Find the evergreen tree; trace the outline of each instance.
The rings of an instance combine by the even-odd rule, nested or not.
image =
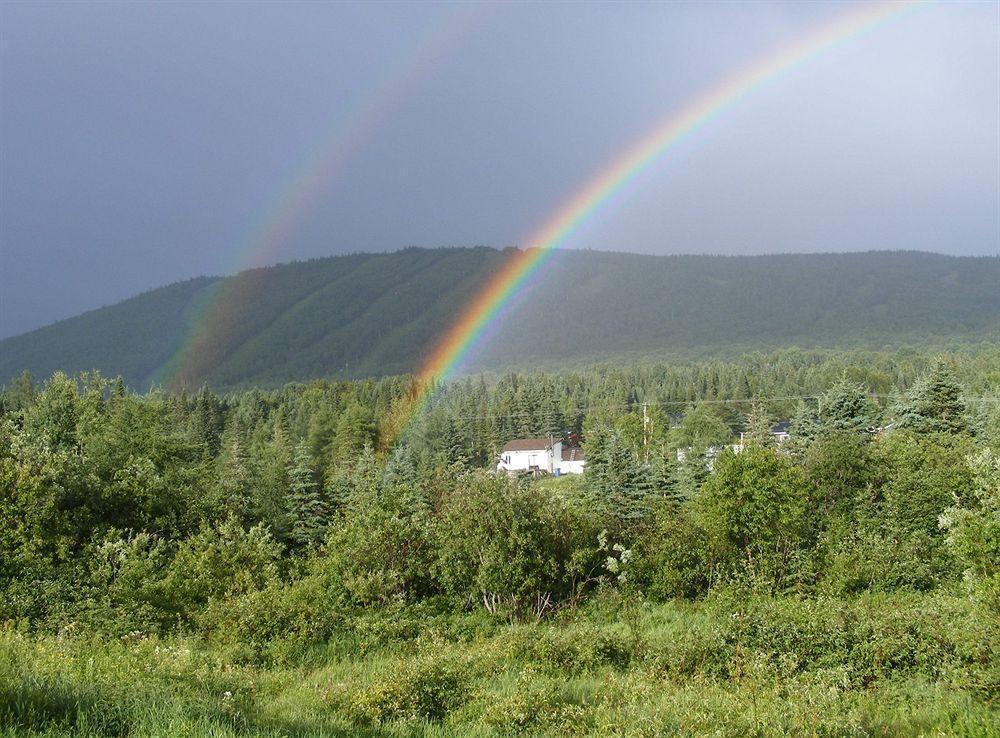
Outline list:
[[[384,486],[395,485],[405,486],[415,489],[419,484],[419,476],[413,452],[410,446],[404,444],[399,446],[390,454],[382,476]]]
[[[221,447],[221,436],[223,428],[223,411],[218,397],[207,388],[203,388],[196,398],[191,430],[193,439],[196,443],[201,444],[206,457],[213,458],[218,455]]]
[[[290,523],[289,538],[301,547],[319,542],[325,534],[329,517],[329,508],[315,476],[307,439],[296,445],[293,458],[288,470],[289,483],[288,508]]]
[[[873,401],[869,398],[863,385],[843,378],[820,397],[819,404],[819,420],[822,429],[828,431],[864,431],[877,424],[879,419],[879,412]]]
[[[253,505],[250,460],[239,432],[232,432],[220,458],[221,464],[219,475],[220,502],[223,509],[228,515],[245,524],[253,517],[251,509]]]
[[[809,443],[819,435],[821,427],[819,414],[815,407],[800,400],[797,408],[791,419],[789,431],[792,443],[798,446]]]
[[[335,436],[332,442],[333,457],[336,462],[351,462],[366,445],[375,445],[375,424],[372,411],[356,401],[350,404],[341,415],[337,423]]]
[[[29,407],[33,404],[35,397],[35,385],[33,377],[29,371],[24,370],[20,375],[14,378],[4,392],[5,398],[5,403],[8,409],[14,411],[23,410]]]
[[[763,404],[755,401],[751,404],[751,409],[746,421],[746,428],[743,435],[743,444],[751,444],[762,447],[772,446],[774,442],[774,437],[771,431],[773,419]]]
[[[648,512],[651,489],[649,469],[644,468],[618,432],[612,431],[604,439],[595,458],[589,458],[586,469],[592,488],[606,503],[612,515],[622,524],[640,519]]]
[[[270,424],[262,424],[262,428],[253,434],[260,439],[255,443],[253,457],[253,476],[251,518],[267,523],[277,536],[287,539],[289,524],[287,501],[289,490],[288,470],[293,458],[293,448],[285,422],[285,412],[279,408]]]
[[[934,362],[930,373],[915,384],[896,408],[896,413],[901,427],[921,432],[963,433],[969,431],[969,423],[966,414],[966,408],[960,397],[961,389],[949,364],[944,359],[940,358]]]

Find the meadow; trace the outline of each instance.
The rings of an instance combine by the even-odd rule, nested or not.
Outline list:
[[[10,733],[22,735],[206,735],[231,736],[408,735],[709,735],[732,736],[831,735],[992,735],[997,730],[995,633],[988,633],[967,597],[958,594],[869,596],[848,600],[748,599],[727,592],[698,605],[633,603],[609,593],[584,609],[544,623],[509,624],[474,615],[441,615],[425,608],[359,615],[349,628],[326,643],[304,649],[289,643],[274,643],[264,663],[208,647],[199,640],[128,634],[112,641],[68,633],[37,639],[7,630],[0,646],[0,721]]]

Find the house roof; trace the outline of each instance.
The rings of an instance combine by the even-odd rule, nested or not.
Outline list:
[[[585,457],[583,449],[575,447],[562,447],[561,460],[564,461],[584,461]]]
[[[551,446],[549,438],[530,438],[528,439],[519,439],[510,441],[503,447],[502,452],[529,451],[545,451]]]
[[[775,434],[782,433],[788,433],[791,425],[791,421],[787,420],[783,420],[774,425],[771,429],[771,432]]]

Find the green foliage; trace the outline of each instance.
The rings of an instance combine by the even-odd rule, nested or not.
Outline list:
[[[770,586],[780,586],[789,582],[795,571],[799,549],[804,540],[807,505],[806,483],[801,473],[788,458],[771,449],[750,445],[740,453],[725,452],[717,459],[715,472],[705,484],[695,504],[710,543],[713,568],[722,576],[745,574]]]
[[[68,632],[47,638],[0,629],[0,730],[6,734],[267,736],[294,735],[442,735],[538,734],[783,736],[788,735],[990,735],[998,718],[996,644],[966,596],[897,594],[852,599],[748,597],[742,592],[719,591],[700,607],[679,603],[644,608],[635,624],[643,647],[635,651],[624,623],[598,607],[573,620],[499,627],[465,616],[447,623],[429,613],[396,612],[402,620],[417,614],[423,626],[402,641],[368,649],[341,641],[343,633],[330,632],[326,648],[292,661],[248,664],[192,639],[159,639],[134,634],[114,639],[98,639]]]
[[[436,533],[438,556],[435,572],[444,591],[468,604],[483,606],[492,613],[513,617],[528,615],[540,617],[561,603],[579,598],[598,575],[603,557],[598,540],[602,520],[542,489],[527,487],[506,478],[478,473],[463,476],[452,493],[442,501]]]
[[[245,530],[236,518],[229,518],[216,528],[206,527],[180,544],[167,572],[165,585],[172,599],[187,612],[193,614],[201,607],[217,599],[233,597],[260,590],[278,579],[282,547],[263,526],[256,526]]]
[[[732,436],[732,430],[723,416],[725,408],[719,404],[700,403],[687,411],[680,424],[671,431],[671,443],[676,448],[689,448],[697,450],[703,450],[707,448],[726,444]]]
[[[333,700],[342,704],[353,718],[361,723],[387,723],[392,721],[422,719],[439,722],[467,700],[469,689],[469,670],[459,661],[439,657],[425,658],[405,662],[404,669],[394,668],[385,672],[361,689],[354,688],[330,695]]]
[[[863,385],[843,378],[820,397],[818,416],[820,430],[824,432],[835,432],[844,431],[863,432],[877,425],[879,418],[879,410],[869,397]]]
[[[373,605],[413,601],[431,590],[430,570],[433,562],[432,532],[428,506],[418,491],[400,485],[392,484],[356,488],[343,517],[335,522],[326,541],[327,558],[324,565],[334,586],[341,587],[348,602],[364,605]]]
[[[636,578],[649,597],[656,601],[666,601],[673,598],[695,599],[707,592],[710,584],[710,574],[709,563],[712,557],[707,535],[694,512],[686,507],[662,504],[657,507],[647,530],[638,538],[637,549]]]
[[[866,589],[888,589],[903,587],[926,589],[956,577],[956,563],[944,545],[939,520],[944,511],[957,501],[964,506],[971,502],[972,477],[963,460],[968,450],[968,440],[944,435],[920,436],[902,432],[883,436],[869,451],[869,481],[853,517],[846,518],[843,526],[832,528],[827,584],[837,590],[854,592]]]
[[[965,575],[982,593],[993,614],[1000,616],[1000,457],[990,449],[984,449],[978,453],[969,457],[968,462],[973,475],[973,498],[967,507],[953,506],[944,511],[940,519],[941,527],[947,531],[947,543],[965,569]]]
[[[635,452],[630,449],[619,430],[607,432],[598,431],[592,434],[587,447],[587,460],[586,473],[588,481],[604,507],[609,511],[619,528],[642,518],[648,511],[651,491],[649,470],[643,467]]]
[[[945,359],[939,358],[934,363],[929,374],[915,383],[895,410],[901,427],[921,432],[961,433],[967,431],[969,427],[965,406],[960,397],[961,388],[953,371]]]
[[[416,390],[413,378],[313,383],[234,394],[131,395],[123,384],[88,375],[14,387],[0,400],[0,733],[287,735],[389,733],[757,734],[978,733],[993,721],[1000,680],[998,470],[989,419],[998,384],[994,352],[951,356],[951,379],[921,353],[827,355],[795,351],[723,362],[455,380],[434,396],[420,422],[401,423],[401,412]],[[516,480],[493,473],[495,452],[511,435],[549,433],[557,423],[586,445],[586,475]],[[879,421],[889,393],[917,395],[913,387],[935,387],[923,425]],[[771,420],[793,413],[799,395],[819,396],[795,421],[809,432],[778,445],[767,430]],[[744,429],[742,446],[707,449],[731,441],[733,429]],[[385,437],[406,425],[405,441],[392,447]]]
[[[288,466],[289,490],[287,500],[289,523],[289,539],[299,546],[307,546],[319,542],[324,536],[330,514],[330,507],[327,503],[312,467],[313,460],[309,452],[308,443],[304,440],[296,447],[293,459]]]

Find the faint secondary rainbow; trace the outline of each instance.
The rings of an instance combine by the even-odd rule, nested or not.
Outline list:
[[[645,170],[700,128],[783,74],[836,46],[860,35],[922,3],[913,0],[871,4],[843,15],[816,31],[759,59],[662,121],[574,194],[528,239],[526,248],[513,256],[468,305],[429,355],[418,374],[418,386],[409,415],[412,420],[426,407],[440,382],[454,373],[497,319],[504,308],[551,256],[555,248],[563,244],[596,212]]]
[[[492,5],[484,1],[471,3],[453,3],[446,8],[413,43],[400,51],[394,59],[352,104],[342,109],[271,191],[238,242],[229,272],[235,274],[273,261],[306,214],[312,210],[349,158],[362,148],[379,124],[406,95],[416,88],[418,82],[453,45],[462,39]],[[221,344],[238,330],[238,307],[261,288],[262,274],[245,271],[238,279],[230,279],[217,286],[198,309],[177,349],[159,373],[159,381],[186,385],[189,378],[197,381],[218,357]]]

